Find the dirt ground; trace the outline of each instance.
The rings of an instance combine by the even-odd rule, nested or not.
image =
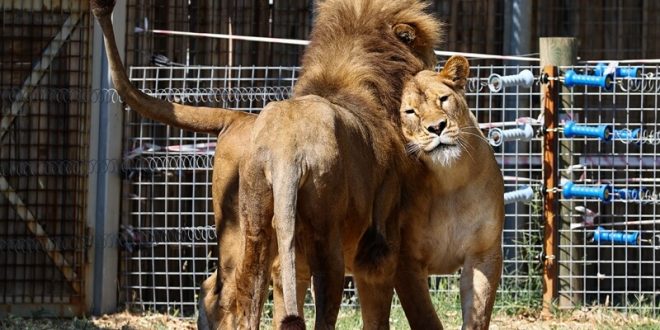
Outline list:
[[[590,329],[660,329],[660,319],[656,318],[644,317],[637,315],[628,315],[602,310],[581,310],[562,313],[549,320],[542,320],[533,315],[513,316],[495,315],[491,324],[491,329],[496,330],[502,329],[521,330],[569,329],[573,330]],[[162,329],[196,329],[194,320],[177,318],[161,314],[132,314],[125,312],[98,317],[77,319],[34,319],[14,317],[11,316],[0,321],[0,329],[29,329],[42,330],[59,329],[63,330],[74,329],[119,329],[123,330]],[[338,325],[338,329],[348,329],[354,326],[349,327]],[[457,328],[448,324],[447,329]],[[460,314],[455,316],[460,319]],[[398,329],[396,326],[391,329]]]
[[[635,314],[624,315],[620,313],[599,309],[585,310],[574,311],[561,313],[548,320],[543,320],[538,316],[534,315],[520,316],[505,316],[495,315],[491,324],[491,329],[523,330],[568,329],[574,330],[607,329],[660,329],[660,319],[640,316]]]

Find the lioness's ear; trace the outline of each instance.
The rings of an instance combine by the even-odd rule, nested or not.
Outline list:
[[[412,43],[416,38],[416,31],[414,27],[408,24],[403,23],[399,23],[394,26],[393,29],[394,32],[400,40],[407,44],[412,44]]]
[[[467,83],[467,79],[469,74],[469,64],[468,60],[464,57],[455,55],[450,58],[449,59],[444,66],[440,74],[443,78],[448,79],[454,82],[456,88],[464,89]]]

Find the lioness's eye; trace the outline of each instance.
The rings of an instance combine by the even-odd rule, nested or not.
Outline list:
[[[414,109],[408,109],[404,111],[406,112],[404,113],[409,114],[413,114],[415,113]]]
[[[440,102],[444,102],[447,101],[449,96],[447,95],[443,96],[442,95],[439,99]]]

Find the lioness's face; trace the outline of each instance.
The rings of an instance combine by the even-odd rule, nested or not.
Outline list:
[[[403,132],[408,143],[407,150],[412,153],[418,153],[430,157],[433,162],[446,166],[450,165],[461,157],[467,146],[467,135],[475,133],[467,130],[475,127],[464,96],[464,89],[467,76],[467,60],[451,58],[441,73],[437,73],[430,71],[423,71],[419,73],[406,85],[402,98],[402,105],[400,110]]]

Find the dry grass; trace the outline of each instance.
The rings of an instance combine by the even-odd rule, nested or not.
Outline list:
[[[556,313],[552,319],[542,319],[537,315],[503,316],[495,315],[491,324],[491,329],[531,330],[560,329],[570,330],[613,329],[660,329],[660,320],[656,318],[645,317],[635,314],[624,314],[600,308],[586,309],[567,311]]]
[[[624,314],[596,308],[561,312],[556,314],[554,318],[547,320],[542,320],[535,314],[518,315],[514,316],[502,314],[494,315],[491,325],[492,330],[501,330],[555,330],[564,329],[568,330],[615,329],[660,329],[660,319],[640,316],[635,314]],[[120,329],[124,330],[161,329],[195,329],[195,321],[190,319],[183,319],[162,314],[133,314],[125,312],[98,317],[77,319],[43,319],[21,318],[11,316],[0,321],[0,329],[27,329],[42,330],[59,329],[63,330],[74,329]],[[361,329],[359,311],[342,309],[337,326],[338,329]],[[460,329],[460,312],[447,312],[441,316],[447,329]],[[394,309],[392,315],[391,329],[407,329],[407,323],[401,312]]]
[[[197,329],[194,320],[177,318],[164,314],[147,313],[143,314],[134,314],[126,312],[119,313],[97,317],[88,318],[62,319],[54,319],[40,318],[42,319],[10,317],[0,321],[0,329],[6,329],[17,330],[21,329],[40,330],[48,330],[55,329],[59,330],[90,329],[118,329],[125,330],[180,329],[184,330],[189,329]]]

